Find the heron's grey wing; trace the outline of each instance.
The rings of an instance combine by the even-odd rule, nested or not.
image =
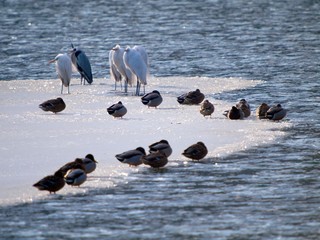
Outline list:
[[[88,58],[84,52],[82,50],[77,56],[77,53],[76,53],[78,69],[82,72],[84,76],[88,83],[92,83],[93,79],[92,78],[92,74],[91,65]]]

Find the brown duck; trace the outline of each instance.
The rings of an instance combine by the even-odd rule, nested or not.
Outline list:
[[[262,103],[256,110],[256,116],[260,118],[258,119],[266,119],[266,114],[270,107],[268,104],[264,103]]]
[[[55,99],[51,99],[44,102],[39,105],[39,109],[40,108],[44,111],[50,111],[54,113],[60,112],[64,110],[66,107],[66,105],[62,98],[58,97],[60,98]]]
[[[248,103],[245,99],[241,99],[236,105],[237,108],[242,110],[244,114],[244,117],[249,117],[251,113],[250,105]]]
[[[245,118],[244,117],[244,114],[242,110],[234,106],[232,106],[231,110],[229,110],[225,111],[223,115],[224,115],[228,118],[232,120],[236,120]]]
[[[204,158],[207,154],[208,152],[207,148],[203,142],[197,142],[197,143],[192,145],[186,149],[185,148],[184,152],[181,154],[188,158],[192,159],[193,160],[200,160]]]
[[[200,113],[205,117],[208,116],[212,117],[211,116],[214,111],[214,106],[210,101],[206,99],[201,105],[200,109]]]
[[[201,103],[204,99],[204,94],[199,91],[201,90],[197,89],[195,91],[191,91],[187,93],[183,94],[178,97],[177,96],[177,101],[181,104],[192,105],[196,105]]]
[[[152,167],[153,168],[160,168],[165,166],[168,162],[168,158],[162,152],[158,151],[156,152],[154,152],[142,157],[142,159],[141,157],[143,163]]]
[[[54,175],[50,175],[45,177],[33,185],[35,187],[40,190],[44,190],[49,191],[50,194],[58,191],[63,188],[65,184],[63,172],[59,171],[56,171]]]

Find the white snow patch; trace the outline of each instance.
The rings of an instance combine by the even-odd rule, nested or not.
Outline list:
[[[146,92],[158,89],[164,98],[158,109],[148,108],[141,103],[140,97],[132,96],[134,88],[129,89],[130,93],[126,95],[119,90],[114,92],[114,82],[108,79],[95,79],[92,85],[81,86],[78,79],[74,79],[70,87],[70,94],[60,94],[61,80],[34,80],[0,81],[0,115],[1,127],[0,146],[1,150],[0,187],[0,204],[28,201],[42,197],[47,197],[49,193],[36,190],[32,185],[45,176],[52,174],[59,168],[67,162],[73,161],[77,157],[83,157],[88,153],[92,153],[99,162],[96,171],[89,176],[88,181],[79,188],[64,187],[58,194],[70,194],[87,191],[92,188],[116,186],[118,179],[125,179],[130,172],[137,170],[118,162],[114,156],[118,153],[141,146],[148,150],[148,145],[162,139],[167,139],[172,146],[173,152],[169,159],[174,164],[178,161],[184,162],[188,160],[180,154],[186,147],[198,141],[202,141],[207,145],[209,152],[207,158],[222,157],[240,150],[270,142],[282,134],[280,130],[289,124],[285,122],[278,123],[259,120],[252,116],[245,120],[234,121],[226,119],[222,113],[236,103],[220,101],[213,99],[213,94],[231,90],[247,88],[261,83],[261,81],[235,78],[179,77],[154,77],[148,81]],[[215,111],[212,118],[204,118],[199,112],[200,106],[187,106],[178,104],[175,97],[198,87],[215,106]],[[42,101],[62,96],[67,106],[63,112],[56,114],[43,111],[37,107]],[[120,100],[127,107],[128,112],[123,119],[115,119],[107,113],[106,108]]]

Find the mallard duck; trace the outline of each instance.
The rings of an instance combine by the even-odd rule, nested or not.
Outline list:
[[[87,174],[93,172],[96,168],[96,164],[99,162],[97,162],[92,154],[88,154],[84,157],[86,158],[77,158],[76,161],[81,161],[84,167],[84,169]]]
[[[241,99],[236,105],[237,108],[242,110],[244,114],[244,117],[249,117],[251,113],[250,105],[248,103],[245,99]]]
[[[155,107],[155,108],[161,104],[163,100],[161,94],[156,90],[155,90],[151,92],[146,94],[142,97],[141,96],[141,100],[143,104],[148,106],[149,107]]]
[[[87,175],[84,170],[80,169],[70,169],[65,175],[64,177],[65,181],[68,185],[75,186],[79,186],[85,182],[87,178]]]
[[[122,103],[120,100],[118,103],[114,104],[111,106],[107,108],[107,112],[115,118],[121,118],[127,113],[127,109],[126,108]]]
[[[163,167],[168,163],[168,159],[165,154],[159,151],[155,152],[154,152],[144,156],[143,155],[141,159],[143,163],[152,167],[153,168],[159,168]]]
[[[256,110],[256,116],[260,118],[258,119],[264,119],[266,118],[266,114],[270,107],[268,104],[264,103],[262,103]]]
[[[64,176],[70,169],[80,169],[85,170],[85,167],[81,159],[80,158],[76,158],[74,161],[66,163],[66,164],[61,167],[58,171],[62,172]]]
[[[242,110],[234,106],[232,106],[231,110],[229,110],[225,111],[223,115],[224,115],[228,118],[232,120],[236,120],[245,118],[244,117],[244,114]]]
[[[144,149],[145,148],[139,147],[133,150],[126,151],[120,154],[115,155],[115,156],[120,162],[128,164],[131,166],[137,166],[141,164],[142,164],[142,162],[141,157],[147,154],[146,153]]]
[[[157,151],[161,152],[167,157],[169,157],[172,153],[172,149],[167,140],[162,140],[158,142],[156,142],[154,143],[149,146],[149,151],[150,153],[157,152]]]
[[[211,116],[214,111],[214,106],[210,101],[206,99],[201,105],[200,109],[200,113],[205,117],[208,116],[212,117]]]
[[[53,174],[55,175],[50,175],[45,177],[33,185],[35,187],[40,190],[44,190],[49,191],[50,194],[58,191],[63,188],[65,184],[63,172],[59,171],[58,171]]]
[[[272,120],[279,120],[283,119],[286,115],[287,114],[287,110],[282,108],[281,104],[276,104],[278,105],[275,105],[268,109],[268,110],[265,115],[267,119]]]
[[[193,160],[199,160],[203,158],[207,155],[208,151],[204,143],[202,142],[197,142],[197,143],[192,145],[186,149],[185,148],[184,152],[181,154],[188,158],[192,159]]]
[[[204,94],[199,91],[201,90],[197,89],[195,91],[191,91],[182,95],[181,94],[178,98],[177,96],[177,100],[180,104],[193,105],[200,104],[204,99]]]
[[[55,99],[51,99],[44,102],[39,105],[39,109],[40,108],[44,111],[50,111],[54,113],[60,112],[64,110],[66,107],[66,105],[62,98],[58,97],[60,98]]]

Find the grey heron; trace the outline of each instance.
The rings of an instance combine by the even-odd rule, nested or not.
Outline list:
[[[84,51],[81,50],[74,47],[72,43],[71,45],[72,48],[71,53],[71,59],[72,63],[81,75],[80,82],[82,84],[83,77],[90,85],[93,81],[91,66],[90,62],[87,56]],[[84,83],[85,85],[85,80]]]

